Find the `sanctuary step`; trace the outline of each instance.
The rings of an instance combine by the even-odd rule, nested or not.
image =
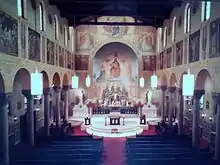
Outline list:
[[[137,108],[133,107],[98,107],[97,109],[93,109],[92,113],[95,114],[108,114],[112,112],[120,112],[122,114],[138,114],[138,112]]]

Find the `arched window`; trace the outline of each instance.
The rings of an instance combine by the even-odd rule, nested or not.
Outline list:
[[[163,46],[166,47],[167,41],[167,27],[164,28],[163,37]]]
[[[25,17],[24,10],[24,0],[17,0],[17,8],[18,16],[22,17],[23,19]]]
[[[176,37],[176,17],[173,18],[172,27],[172,42],[174,42]]]
[[[56,14],[54,17],[54,32],[55,40],[58,40],[58,20]]]
[[[39,8],[40,22],[40,30],[43,31],[45,30],[45,20],[44,13],[45,15],[44,11],[45,13],[44,7],[42,2],[40,2]]]
[[[191,18],[191,14],[190,3],[187,3],[186,8],[185,6],[184,20],[184,33],[189,33],[190,29]]]
[[[68,38],[67,33],[67,29],[65,25],[64,28],[64,46],[67,46]]]
[[[201,21],[205,21],[209,19],[210,18],[211,6],[211,1],[202,1],[201,10]]]

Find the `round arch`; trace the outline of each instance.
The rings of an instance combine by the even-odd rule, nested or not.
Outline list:
[[[20,83],[23,90],[29,90],[30,88],[30,75],[29,71],[25,68],[21,68],[16,72],[13,83],[13,88],[15,88],[15,84],[18,83]]]
[[[41,72],[43,75],[43,87],[45,88],[49,88],[50,84],[49,86],[49,77],[47,73],[45,72],[47,71],[43,71]]]
[[[60,86],[61,84],[60,76],[58,72],[55,72],[53,76],[52,82],[54,86]]]
[[[208,83],[212,86],[213,85],[211,76],[208,70],[206,69],[202,69],[197,75],[196,79],[195,80],[195,89],[204,90],[205,88],[205,84],[206,86],[207,81],[211,83]]]
[[[64,74],[63,78],[62,83],[63,86],[67,86],[70,85],[69,82],[69,78],[67,74]]]
[[[176,87],[177,79],[175,74],[173,73],[172,73],[169,80],[169,86],[172,87]]]
[[[130,48],[134,52],[137,57],[139,56],[138,50],[131,44],[129,42],[122,40],[123,41],[119,40],[121,41],[113,39],[111,40],[109,40],[102,43],[96,47],[94,49],[92,52],[91,58],[93,59],[96,55],[100,49],[109,44],[114,43],[119,43],[124,45]]]
[[[0,74],[0,93],[4,93],[5,91],[5,85],[3,77],[1,73]]]
[[[182,88],[183,84],[183,75],[187,74],[187,72],[185,71],[181,74],[179,82],[179,88],[183,89]]]

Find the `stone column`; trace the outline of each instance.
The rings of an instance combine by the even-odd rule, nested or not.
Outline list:
[[[168,122],[171,127],[172,124],[173,114],[174,110],[173,112],[174,105],[174,101],[175,101],[173,98],[173,94],[176,89],[176,87],[170,87],[168,88],[169,92],[169,103],[168,118]]]
[[[0,146],[1,151],[0,152],[2,160],[3,165],[8,165],[9,163],[9,149],[8,132],[8,105],[9,101],[8,94],[2,93],[0,93],[0,131],[1,129],[0,138],[0,142],[1,148]]]
[[[178,111],[178,134],[180,134],[180,136],[183,132],[183,114],[184,106],[183,108],[184,104],[184,98],[182,94],[182,89],[179,88],[178,92],[179,96]]]
[[[162,101],[161,105],[162,103],[161,108],[161,114],[162,120],[165,120],[165,92],[167,88],[166,86],[161,86],[160,89],[161,87],[162,96],[161,100],[162,98],[161,103]]]
[[[63,88],[65,93],[64,100],[64,105],[65,103],[64,108],[64,114],[65,120],[68,120],[69,116],[69,88],[70,90],[69,86],[64,86]]]
[[[50,136],[50,114],[49,116],[50,112],[50,107],[49,103],[50,99],[50,88],[45,88],[43,92],[45,93],[43,93],[44,95],[44,126],[45,136]]]
[[[205,91],[203,90],[195,90],[194,93],[194,101],[193,114],[192,129],[192,143],[193,147],[199,147],[200,141],[199,131],[199,127],[200,111],[200,100],[202,96],[203,94],[204,96]]]
[[[26,97],[27,101],[27,118],[28,122],[27,120],[28,126],[27,125],[28,129],[28,141],[31,146],[34,145],[34,140],[35,142],[34,135],[34,116],[33,101],[33,96],[31,95],[31,91],[29,90],[23,90],[23,95]]]
[[[61,88],[57,86],[54,87],[55,93],[56,107],[56,113],[55,111],[56,121],[56,126],[59,127],[61,123],[61,113],[60,108],[61,94]]]
[[[217,97],[217,108],[216,123],[216,130],[215,145],[215,159],[218,161],[220,161],[220,92]]]

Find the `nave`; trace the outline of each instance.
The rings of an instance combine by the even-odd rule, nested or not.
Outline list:
[[[191,147],[191,139],[186,135],[154,135],[138,135],[134,137],[118,138],[110,138],[94,137],[89,135],[73,136],[56,136],[45,139],[37,143],[35,147],[29,148],[22,146],[17,146],[11,154],[11,165],[76,165],[137,165],[141,164],[152,165],[192,165],[196,164],[205,165],[207,164],[212,165],[218,165],[212,158],[213,156],[209,149],[195,149]]]

